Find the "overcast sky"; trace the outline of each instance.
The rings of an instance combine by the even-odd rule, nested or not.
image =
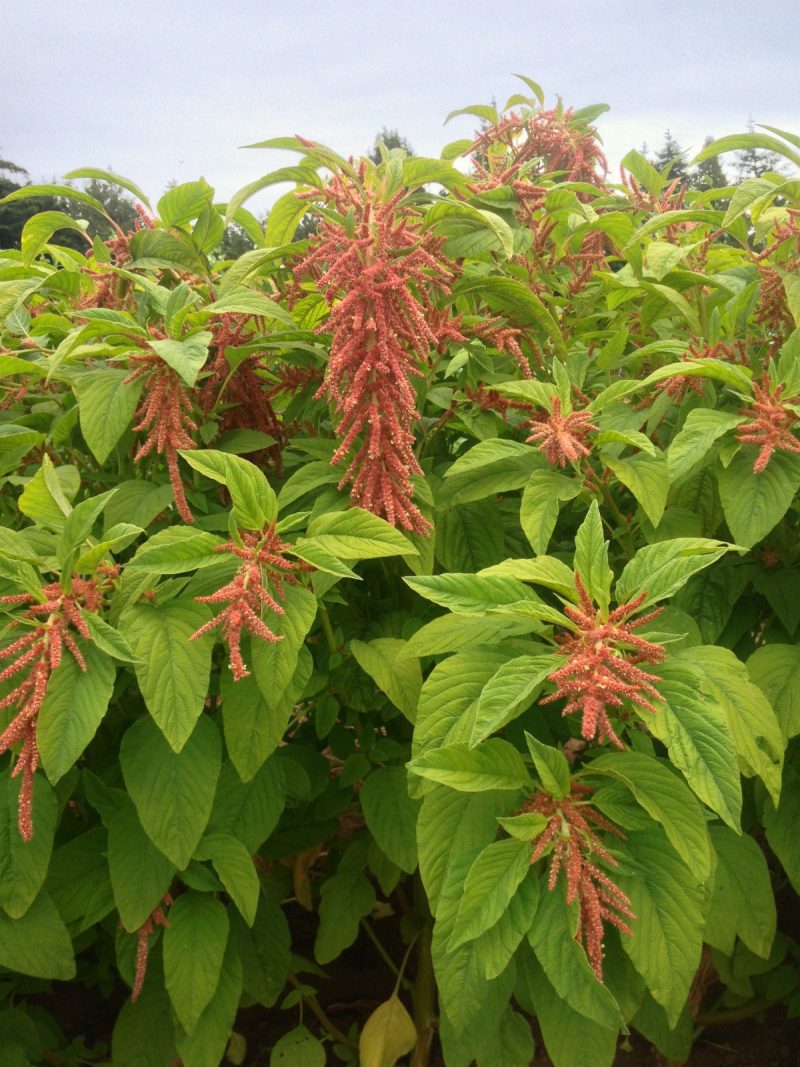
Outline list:
[[[574,108],[603,101],[612,107],[597,123],[614,170],[629,147],[661,147],[667,127],[683,148],[699,150],[705,136],[743,132],[749,119],[800,132],[800,0],[480,0],[88,0],[3,0],[0,4],[0,157],[26,167],[34,181],[49,180],[79,166],[109,167],[135,180],[156,199],[170,180],[185,181],[204,175],[221,199],[275,167],[291,161],[286,154],[239,149],[242,144],[295,132],[322,141],[344,154],[366,152],[381,126],[396,127],[420,155],[438,155],[445,142],[471,134],[472,119],[461,117],[442,127],[447,112],[468,104],[505,100],[523,87],[511,72],[526,74],[543,85],[549,106],[559,93]]]

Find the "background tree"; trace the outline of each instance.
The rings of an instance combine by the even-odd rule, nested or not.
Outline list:
[[[371,149],[369,153],[369,157],[376,165],[381,163],[381,155],[378,145],[382,142],[387,149],[401,148],[409,157],[415,154],[413,149],[406,138],[400,135],[397,129],[390,129],[384,126],[376,135]]]
[[[782,172],[781,157],[776,153],[765,149],[752,148],[739,151],[736,155],[735,169],[738,181],[760,177],[768,171],[775,171]],[[751,118],[747,127],[749,133],[755,132],[754,124]]]

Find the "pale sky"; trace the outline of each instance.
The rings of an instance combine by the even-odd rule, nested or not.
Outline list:
[[[79,166],[108,167],[134,180],[155,200],[170,180],[187,181],[204,175],[223,201],[238,188],[294,158],[286,153],[241,150],[239,145],[296,132],[328,144],[344,155],[366,153],[381,126],[396,127],[419,154],[437,156],[447,141],[470,136],[475,124],[464,116],[442,125],[447,112],[469,104],[499,102],[524,88],[511,72],[526,74],[542,84],[549,107],[559,94],[575,108],[603,101],[612,107],[597,124],[614,172],[628,148],[661,147],[667,127],[683,148],[698,151],[706,136],[743,132],[749,119],[800,133],[800,0],[495,0],[216,0],[4,0],[0,5],[0,156],[27,168],[34,181],[49,180]],[[247,206],[264,209],[270,198],[260,198]]]

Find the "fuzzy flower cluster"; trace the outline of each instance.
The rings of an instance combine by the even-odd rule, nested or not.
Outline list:
[[[52,673],[59,667],[66,649],[84,673],[87,666],[74,634],[88,640],[92,638],[82,612],[97,612],[102,606],[104,588],[93,579],[83,579],[76,576],[72,580],[70,593],[66,593],[56,581],[43,587],[41,600],[28,592],[0,597],[0,604],[25,607],[23,613],[11,619],[10,628],[26,631],[0,651],[0,660],[11,660],[0,672],[0,684],[15,678],[17,683],[0,701],[0,710],[15,709],[16,714],[0,737],[0,755],[21,742],[12,776],[23,775],[18,804],[18,824],[21,837],[27,843],[33,836],[33,792],[35,773],[39,763],[39,753],[36,738],[38,718]],[[110,567],[102,577],[114,579]]]
[[[712,358],[742,365],[747,363],[743,342],[739,341],[732,343],[720,341],[713,344],[691,343],[682,358],[683,362]],[[698,375],[677,375],[660,384],[660,389],[676,402],[681,402],[688,390],[699,396],[703,396],[704,380]],[[651,402],[649,397],[647,403]]]
[[[665,654],[662,646],[635,635],[632,631],[656,617],[663,609],[659,608],[635,619],[630,619],[641,607],[648,595],[644,592],[609,613],[606,619],[595,606],[577,573],[575,579],[579,595],[579,607],[565,605],[564,612],[579,628],[560,637],[560,645],[567,658],[565,664],[548,676],[556,686],[555,692],[539,702],[545,705],[561,699],[567,700],[562,715],[582,714],[581,735],[586,740],[609,741],[618,747],[623,746],[610,721],[609,710],[621,708],[625,701],[655,713],[653,701],[663,699],[653,685],[661,678],[640,668],[639,663],[655,664],[663,660]]]
[[[554,397],[550,413],[537,415],[529,424],[530,434],[526,441],[538,443],[548,462],[554,466],[565,467],[567,462],[575,462],[590,454],[590,450],[584,442],[591,431],[595,431],[599,428],[591,422],[591,412],[577,412],[563,413],[561,399]]]
[[[144,378],[144,392],[135,415],[134,431],[146,434],[146,439],[133,458],[137,462],[153,452],[165,456],[176,507],[184,522],[191,524],[194,520],[186,499],[178,465],[178,449],[194,449],[195,443],[190,433],[198,428],[191,416],[192,402],[178,373],[154,352],[130,355],[129,362],[134,368],[125,380],[125,383]]]
[[[771,390],[766,380],[760,385],[754,382],[754,401],[742,413],[750,416],[752,420],[737,427],[736,435],[739,442],[758,445],[761,449],[753,467],[754,473],[760,473],[766,468],[774,452],[779,451],[794,453],[800,453],[800,440],[791,431],[798,425],[797,414],[785,405],[789,402],[782,399],[783,386],[779,385]]]
[[[274,523],[261,532],[242,531],[240,544],[230,540],[216,547],[214,551],[235,555],[241,562],[236,574],[230,582],[212,594],[195,598],[198,602],[215,605],[226,605],[215,616],[191,635],[191,641],[219,627],[229,647],[229,666],[236,682],[250,674],[242,658],[241,647],[242,629],[268,642],[277,644],[283,637],[275,634],[262,620],[261,613],[264,607],[278,615],[286,614],[280,601],[285,599],[284,583],[297,584],[296,572],[313,569],[306,563],[285,559],[284,552],[289,546],[277,537]]]
[[[363,184],[366,173],[363,163],[357,181],[337,174],[323,191],[324,200],[343,217],[341,222],[328,219],[321,224],[294,273],[298,279],[311,274],[331,309],[329,319],[319,330],[332,333],[330,356],[324,383],[316,395],[330,399],[339,417],[336,432],[340,441],[331,462],[340,463],[355,449],[339,487],[350,485],[353,502],[403,528],[426,534],[430,526],[413,503],[412,475],[422,473],[414,453],[413,426],[418,416],[412,378],[424,375],[421,367],[439,340],[427,322],[434,294],[448,293],[456,268],[441,253],[442,240],[420,231],[418,213],[403,202],[404,190],[385,202]]]
[[[131,997],[131,1003],[136,1002],[142,990],[146,974],[149,951],[149,938],[155,931],[155,926],[168,927],[169,925],[164,909],[172,904],[172,896],[167,892],[162,899],[162,904],[154,910],[145,922],[139,929],[137,946],[135,974]]]
[[[623,840],[624,834],[586,802],[592,788],[573,781],[568,797],[558,799],[544,792],[534,794],[525,804],[523,810],[539,814],[547,818],[547,825],[536,841],[531,858],[534,863],[553,845],[549,868],[548,889],[554,891],[561,870],[565,873],[567,885],[566,900],[568,905],[578,900],[579,917],[576,939],[584,945],[589,961],[599,980],[603,979],[602,967],[604,923],[610,923],[626,935],[633,936],[627,921],[636,919],[629,898],[596,863],[600,861],[611,867],[617,867],[618,863],[604,845],[597,833],[597,828]]]

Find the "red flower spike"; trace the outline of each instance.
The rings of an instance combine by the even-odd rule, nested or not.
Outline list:
[[[577,573],[575,579],[579,595],[579,607],[565,606],[564,613],[580,628],[574,633],[567,633],[558,640],[568,657],[567,662],[547,677],[556,685],[556,691],[539,702],[546,704],[565,698],[564,716],[577,712],[582,714],[581,736],[586,740],[601,743],[606,739],[619,748],[624,747],[610,722],[608,710],[622,707],[627,702],[655,713],[654,701],[663,699],[653,685],[660,677],[640,669],[639,663],[656,663],[662,661],[665,654],[662,646],[646,640],[630,632],[659,616],[663,608],[658,608],[634,620],[629,619],[641,606],[647,594],[643,593],[609,613],[605,620],[593,603]]]
[[[779,385],[771,391],[766,377],[761,385],[754,383],[754,399],[749,408],[742,409],[742,413],[752,416],[752,421],[738,426],[736,433],[737,439],[742,443],[759,445],[761,449],[753,467],[754,473],[760,473],[765,469],[775,451],[800,453],[800,440],[791,431],[799,424],[796,414],[786,406],[787,401],[782,401],[783,386]]]
[[[599,860],[609,866],[617,868],[618,864],[597,833],[597,828],[624,840],[624,834],[586,802],[592,788],[573,781],[568,797],[558,799],[544,792],[535,794],[525,803],[522,810],[543,815],[549,822],[536,840],[531,857],[532,864],[541,858],[551,843],[555,842],[550,860],[548,888],[551,892],[555,889],[560,871],[564,871],[567,885],[566,900],[568,905],[578,900],[579,914],[576,940],[584,945],[589,961],[599,980],[603,980],[602,964],[604,923],[610,923],[629,936],[633,934],[625,919],[635,920],[629,898],[594,861]]]
[[[69,627],[86,639],[90,639],[90,632],[81,611],[97,611],[102,605],[104,586],[117,575],[116,568],[108,568],[101,576],[105,585],[98,585],[97,580],[73,577],[70,593],[65,593],[56,581],[43,587],[44,600],[40,602],[31,594],[17,594],[0,597],[0,603],[27,607],[21,616],[11,619],[11,627],[25,625],[22,620],[35,622],[23,635],[0,651],[0,660],[11,660],[0,673],[0,684],[23,673],[21,681],[0,700],[0,710],[15,708],[16,714],[0,737],[0,755],[22,741],[11,777],[22,776],[18,805],[18,824],[21,838],[27,842],[33,837],[33,785],[39,758],[36,736],[38,717],[52,672],[59,667],[65,646],[84,673],[88,667]]]
[[[688,350],[682,357],[682,361],[691,361],[712,358],[745,365],[747,361],[743,342],[728,343],[720,341],[713,344],[690,344]],[[659,383],[655,388],[669,395],[675,402],[680,402],[689,389],[697,395],[703,395],[703,378],[692,375],[680,375]],[[641,407],[651,403],[649,399]]]
[[[153,452],[165,455],[176,507],[182,519],[188,524],[194,521],[186,499],[179,470],[177,453],[179,449],[193,449],[196,445],[189,432],[198,429],[191,417],[192,403],[178,374],[154,353],[132,354],[129,359],[134,368],[131,374],[125,379],[126,383],[143,377],[145,381],[144,393],[135,415],[137,422],[133,427],[134,431],[147,433],[146,439],[133,458],[136,462]]]
[[[149,951],[149,936],[155,932],[155,926],[168,927],[169,923],[164,912],[164,907],[170,907],[173,901],[171,895],[167,892],[162,899],[162,905],[155,909],[138,931],[138,938],[135,975],[130,1002],[134,1003],[138,998],[142,990],[146,974]]]
[[[340,442],[331,462],[340,463],[355,449],[339,488],[349,484],[352,501],[395,525],[427,535],[430,526],[413,503],[412,475],[422,473],[414,453],[413,425],[418,416],[411,378],[424,376],[421,366],[441,340],[428,324],[433,309],[433,294],[447,294],[457,268],[441,254],[442,239],[420,231],[420,216],[411,206],[402,203],[402,191],[386,203],[362,185],[367,171],[362,164],[358,183],[337,174],[322,192],[325,200],[339,212],[353,220],[349,230],[345,223],[323,221],[295,271],[296,278],[311,275],[331,308],[329,318],[317,331],[333,333],[325,381],[315,396],[328,396],[339,418],[336,430]]]
[[[234,579],[212,594],[194,598],[199,602],[227,606],[190,636],[191,641],[219,627],[229,647],[229,665],[236,681],[251,674],[244,663],[241,652],[241,633],[243,629],[270,643],[280,642],[284,638],[272,632],[260,618],[263,607],[278,615],[285,613],[280,601],[285,599],[284,583],[297,584],[296,573],[314,569],[301,561],[287,560],[283,554],[289,545],[279,540],[273,523],[260,533],[248,531],[241,533],[242,545],[229,541],[215,547],[215,551],[235,555],[242,561]]]
[[[562,413],[561,399],[557,397],[553,401],[550,413],[538,416],[529,423],[530,435],[527,442],[538,442],[549,463],[564,468],[567,462],[575,462],[591,453],[584,442],[589,433],[599,428],[591,422],[592,415],[588,412],[572,412],[566,415]]]

